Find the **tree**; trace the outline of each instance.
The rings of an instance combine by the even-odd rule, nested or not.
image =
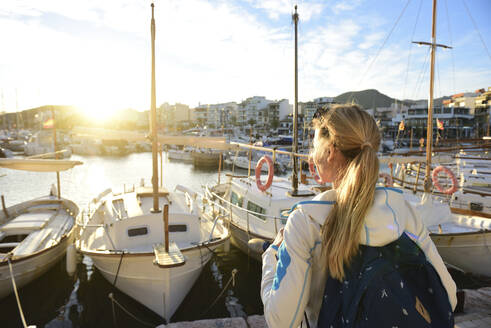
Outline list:
[[[255,120],[251,118],[252,119],[249,119],[248,123],[250,126],[254,126],[256,123],[256,121]]]

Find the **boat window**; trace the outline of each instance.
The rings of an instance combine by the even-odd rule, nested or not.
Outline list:
[[[243,197],[238,195],[233,191],[231,193],[231,197],[230,199],[231,203],[240,207],[244,206],[243,205]]]
[[[183,224],[172,224],[174,225],[169,225],[169,232],[186,232],[187,230],[187,225]]]
[[[148,234],[148,228],[146,227],[140,227],[136,228],[129,228],[127,231],[129,237],[133,237],[137,236],[146,235]]]
[[[258,205],[254,203],[249,201],[247,207],[247,209],[258,214],[254,214],[255,216],[264,221],[266,221],[266,217],[259,214],[265,214],[266,212],[266,210]]]

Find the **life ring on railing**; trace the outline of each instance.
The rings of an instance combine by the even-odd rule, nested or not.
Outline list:
[[[386,187],[392,187],[393,185],[393,181],[392,176],[386,173],[382,172],[380,174],[379,172],[379,177],[384,179],[384,183]]]
[[[452,171],[446,167],[442,166],[438,166],[433,170],[432,175],[432,180],[433,184],[437,189],[439,191],[445,194],[449,194],[450,195],[452,194],[458,190],[458,183],[456,178]],[[449,188],[445,189],[441,186],[438,180],[438,175],[440,172],[444,172],[451,180],[452,184]]]
[[[323,184],[323,182],[322,180],[316,171],[316,168],[314,163],[313,160],[309,160],[309,171],[310,173],[313,177],[315,181],[319,184]]]
[[[257,187],[260,191],[264,191],[268,189],[271,185],[273,181],[274,171],[274,164],[271,158],[270,157],[265,155],[265,156],[261,157],[256,166],[255,171],[256,183]],[[265,184],[262,183],[260,177],[261,179],[261,174],[262,166],[266,163],[268,166],[268,178]]]

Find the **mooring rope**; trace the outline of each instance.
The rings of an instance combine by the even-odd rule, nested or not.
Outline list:
[[[155,324],[152,324],[144,321],[140,319],[134,315],[128,310],[119,303],[114,297],[113,293],[109,293],[108,297],[110,298],[112,302],[113,312],[113,322],[116,327],[116,317],[114,309],[114,304],[118,305],[124,312],[137,321],[143,325],[147,326],[148,327],[152,327],[152,328],[156,326]]]
[[[231,276],[226,284],[220,293],[215,299],[212,303],[201,315],[203,316],[211,310],[211,309],[221,297],[223,294],[227,289],[231,282],[233,287],[234,285],[235,287],[235,276],[238,272],[238,270],[234,268],[231,273]]]
[[[118,266],[115,278],[113,282],[113,286],[115,286],[117,281],[117,277],[118,279],[120,269],[122,262],[124,254],[124,252],[125,254],[124,249],[121,254],[120,260]]]
[[[10,253],[10,254],[7,258],[8,263],[10,272],[11,279],[15,295],[19,311],[23,326],[26,328],[28,327],[24,316],[19,297],[15,281],[12,267],[11,263],[10,258],[12,255],[12,253]]]

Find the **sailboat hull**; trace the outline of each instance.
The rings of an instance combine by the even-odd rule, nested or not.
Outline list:
[[[258,238],[267,241],[271,241],[272,239],[262,236],[251,233],[246,231],[232,223],[230,225],[231,236],[231,240],[232,244],[238,248],[243,252],[249,256],[259,261],[262,261],[262,253],[258,253],[251,249],[248,245],[248,241],[253,238]]]
[[[14,275],[16,286],[18,290],[39,277],[55,265],[65,254],[68,245],[73,244],[73,232],[60,241],[60,243],[42,251],[22,259],[12,261],[12,270]],[[7,262],[5,262],[0,265],[0,300],[13,292],[13,289],[9,267]]]
[[[470,272],[474,274],[491,277],[491,231],[487,230],[478,232],[449,234],[441,235],[432,234],[431,237],[444,261],[466,272]]]
[[[144,305],[154,312],[166,319],[168,322],[196,281],[205,265],[211,258],[212,254],[211,250],[216,249],[219,245],[217,244],[213,246],[196,248],[182,251],[186,259],[186,263],[181,266],[170,268],[161,268],[153,263],[155,258],[154,253],[128,254],[103,254],[87,253],[92,259],[96,267],[108,281],[120,290]]]

